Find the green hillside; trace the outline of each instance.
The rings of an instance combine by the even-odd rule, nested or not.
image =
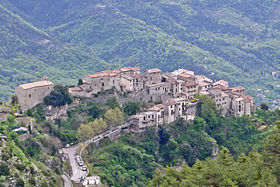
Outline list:
[[[70,84],[75,84],[78,78],[89,73],[115,66],[139,66],[143,68],[159,67],[164,71],[169,71],[181,67],[193,70],[197,73],[202,73],[214,79],[225,79],[233,85],[244,85],[250,94],[257,97],[258,102],[268,102],[272,107],[272,102],[277,99],[280,91],[279,80],[279,74],[272,75],[272,72],[280,72],[280,43],[279,32],[280,15],[279,11],[280,3],[272,0],[260,1],[237,0],[233,1],[209,0],[198,1],[194,0],[174,0],[130,1],[126,0],[86,1],[69,0],[56,1],[52,0],[30,1],[1,0],[0,3],[8,9],[21,16],[21,19],[10,12],[1,11],[2,22],[8,22],[15,27],[20,28],[16,25],[24,25],[24,27],[33,28],[36,34],[24,29],[17,30],[11,27],[4,27],[7,33],[14,33],[15,37],[24,41],[28,41],[28,36],[34,36],[30,42],[20,48],[15,45],[9,45],[1,41],[2,46],[12,50],[7,57],[4,52],[0,52],[2,71],[9,71],[0,73],[3,78],[0,84],[6,86],[6,93],[1,93],[1,97],[6,99],[10,96],[15,85],[27,81],[36,80],[42,75],[46,74],[55,82],[60,82]],[[39,41],[46,39],[51,42],[43,45],[39,42],[33,42],[40,35]],[[14,22],[10,17],[17,18]],[[21,61],[25,65],[19,65]],[[23,20],[27,20],[29,24]]]

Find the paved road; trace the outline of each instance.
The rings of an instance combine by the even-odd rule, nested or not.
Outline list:
[[[64,181],[64,187],[73,187],[71,180],[69,177],[63,174],[62,177]]]
[[[129,127],[129,123],[125,123],[121,125],[119,125],[119,126],[109,130],[92,138],[78,144],[72,147],[67,148],[66,151],[68,155],[69,159],[72,169],[72,173],[71,180],[75,181],[76,182],[82,175],[82,177],[86,177],[88,173],[86,172],[88,171],[82,171],[82,167],[78,165],[75,159],[76,153],[77,155],[77,150],[82,143],[84,145],[83,148],[78,154],[81,156],[82,152],[86,146],[90,144],[91,143],[95,143],[103,139],[111,136],[115,134],[117,134],[122,130]],[[81,158],[82,160],[82,157]]]
[[[74,146],[76,147],[71,147],[67,149],[67,154],[68,152],[69,159],[72,169],[73,175],[72,173],[71,180],[72,180],[76,182],[78,178],[82,177],[80,176],[86,177],[87,175],[87,171],[82,171],[82,167],[78,165],[75,159],[76,153],[77,150],[79,146]]]

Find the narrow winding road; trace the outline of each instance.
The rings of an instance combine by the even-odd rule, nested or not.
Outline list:
[[[76,145],[65,149],[69,158],[69,161],[71,165],[72,169],[72,173],[71,180],[75,181],[75,182],[81,177],[85,177],[89,174],[88,173],[87,171],[83,171],[81,166],[78,165],[75,158],[77,154],[80,155],[81,159],[82,152],[86,146],[87,146],[91,143],[95,143],[98,142],[103,139],[106,138],[113,136],[116,134],[119,134],[122,130],[127,129],[130,125],[130,123],[123,123],[123,124],[116,127],[112,129],[106,131],[92,138],[80,143]],[[77,150],[78,151],[79,146],[83,145],[83,147],[78,154]],[[66,186],[64,187],[69,187],[67,186]]]
[[[69,161],[71,165],[72,169],[72,173],[71,180],[75,181],[75,183],[78,179],[78,178],[82,177],[86,177],[87,175],[87,171],[82,171],[82,167],[77,164],[79,163],[77,163],[75,158],[77,154],[77,149],[79,148],[79,144],[73,147],[71,147],[67,149],[67,153],[69,158]]]

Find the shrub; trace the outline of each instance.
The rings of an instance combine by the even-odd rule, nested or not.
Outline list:
[[[0,176],[6,176],[10,175],[10,170],[7,164],[1,164],[0,167]]]
[[[60,106],[66,105],[67,104],[71,104],[73,102],[73,98],[70,95],[68,89],[68,87],[60,85],[56,85],[54,88],[54,89],[50,94],[50,95],[45,97],[44,99],[44,103],[47,105],[51,105],[55,107]]]

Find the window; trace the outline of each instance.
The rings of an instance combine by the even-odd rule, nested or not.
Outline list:
[[[104,87],[104,82],[102,82],[102,87]]]
[[[114,79],[113,81],[113,85],[115,83]]]
[[[31,94],[29,94],[29,98],[31,98]]]
[[[36,93],[36,88],[35,91]]]

